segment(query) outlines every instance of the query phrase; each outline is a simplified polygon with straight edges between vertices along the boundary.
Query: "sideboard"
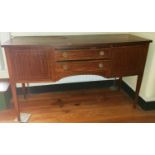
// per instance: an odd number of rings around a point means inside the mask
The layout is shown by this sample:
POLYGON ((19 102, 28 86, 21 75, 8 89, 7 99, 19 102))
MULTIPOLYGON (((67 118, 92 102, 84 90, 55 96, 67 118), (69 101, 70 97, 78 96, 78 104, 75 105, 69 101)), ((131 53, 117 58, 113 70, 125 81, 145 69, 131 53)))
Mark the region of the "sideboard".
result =
POLYGON ((108 78, 118 77, 121 81, 123 76, 130 76, 137 75, 138 77, 135 95, 135 99, 133 103, 135 108, 137 102, 142 81, 149 45, 151 40, 127 34, 117 34, 113 35, 83 35, 61 36, 40 36, 20 37, 16 37, 11 39, 1 46, 4 47, 8 66, 11 88, 13 97, 13 101, 17 116, 17 117, 20 122, 20 103, 19 105, 16 89, 16 83, 22 83, 23 87, 25 87, 25 83, 46 82, 57 81, 64 77, 76 75, 80 75, 84 74, 91 75, 99 75, 108 78))

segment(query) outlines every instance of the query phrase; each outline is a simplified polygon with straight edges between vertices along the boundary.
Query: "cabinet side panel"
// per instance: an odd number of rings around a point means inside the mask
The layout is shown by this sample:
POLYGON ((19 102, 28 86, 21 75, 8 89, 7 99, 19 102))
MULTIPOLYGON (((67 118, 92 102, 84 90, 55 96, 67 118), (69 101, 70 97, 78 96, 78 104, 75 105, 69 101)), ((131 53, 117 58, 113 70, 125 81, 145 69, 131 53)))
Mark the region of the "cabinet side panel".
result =
POLYGON ((129 76, 143 74, 145 64, 148 50, 148 45, 139 45, 137 46, 130 46, 120 47, 112 48, 112 75, 115 76, 129 76))

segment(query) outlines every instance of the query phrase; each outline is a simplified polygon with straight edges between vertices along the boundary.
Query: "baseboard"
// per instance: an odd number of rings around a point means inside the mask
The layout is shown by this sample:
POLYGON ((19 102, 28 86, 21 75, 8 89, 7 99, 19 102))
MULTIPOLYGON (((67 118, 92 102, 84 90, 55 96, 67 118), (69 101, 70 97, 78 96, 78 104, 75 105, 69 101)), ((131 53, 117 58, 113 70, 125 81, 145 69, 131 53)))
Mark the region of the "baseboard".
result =
MULTIPOLYGON (((40 93, 53 92, 51 91, 58 92, 74 90, 86 89, 97 88, 107 88, 113 85, 114 84, 114 80, 107 80, 105 81, 101 81, 85 82, 75 83, 59 84, 50 85, 42 86, 37 86, 31 87, 29 88, 29 92, 33 94, 40 93)), ((155 101, 151 102, 147 102, 143 99, 140 97, 139 96, 138 102, 139 106, 144 110, 151 110, 155 109, 155 101)), ((122 89, 132 98, 134 98, 134 94, 135 92, 124 82, 122 82, 122 89)), ((20 94, 22 94, 22 88, 17 88, 17 92, 20 94)))
MULTIPOLYGON (((144 110, 154 110, 155 108, 155 101, 148 102, 144 100, 144 99, 139 96, 138 101, 139 106, 144 110)), ((135 93, 123 80, 122 85, 122 89, 132 98, 134 98, 135 93)))

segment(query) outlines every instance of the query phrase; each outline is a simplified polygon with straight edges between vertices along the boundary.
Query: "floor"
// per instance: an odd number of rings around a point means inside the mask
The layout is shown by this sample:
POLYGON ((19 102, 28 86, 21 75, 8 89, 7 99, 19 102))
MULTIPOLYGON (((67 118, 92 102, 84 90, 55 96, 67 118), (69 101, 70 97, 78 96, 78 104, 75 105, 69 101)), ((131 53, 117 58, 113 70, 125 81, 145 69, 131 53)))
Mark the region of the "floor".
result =
MULTIPOLYGON (((108 89, 102 88, 93 89, 95 88, 87 90, 87 89, 71 91, 59 92, 48 93, 36 94, 30 94, 25 101, 22 95, 18 97, 21 105, 21 112, 31 113, 32 115, 29 121, 31 123, 39 123, 39 122, 43 123, 58 122, 63 123, 67 122, 72 123, 88 123, 111 122, 109 123, 118 122, 155 122, 155 110, 149 111, 145 111, 138 107, 134 110, 132 106, 133 101, 122 91, 113 91, 108 89)), ((0 112, 0 122, 15 122, 15 113, 13 109, 0 112)))

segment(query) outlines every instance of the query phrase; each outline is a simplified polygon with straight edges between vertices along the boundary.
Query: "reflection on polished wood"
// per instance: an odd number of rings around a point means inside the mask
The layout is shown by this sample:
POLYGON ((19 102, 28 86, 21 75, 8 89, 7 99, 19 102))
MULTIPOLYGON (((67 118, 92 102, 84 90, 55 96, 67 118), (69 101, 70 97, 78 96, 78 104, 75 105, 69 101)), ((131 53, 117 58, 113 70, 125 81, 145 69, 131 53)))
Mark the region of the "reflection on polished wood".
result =
MULTIPOLYGON (((19 96, 19 101, 21 105, 21 112, 27 112, 33 114, 29 121, 30 123, 37 122, 48 122, 46 123, 55 122, 76 122, 80 123, 89 122, 155 122, 155 111, 144 111, 139 107, 135 109, 132 108, 133 101, 128 95, 121 91, 112 91, 108 89, 98 88, 99 89, 82 90, 58 92, 38 94, 32 94, 25 100, 23 96, 19 96)), ((13 109, 1 112, 0 113, 0 122, 14 122, 16 115, 13 109)))

